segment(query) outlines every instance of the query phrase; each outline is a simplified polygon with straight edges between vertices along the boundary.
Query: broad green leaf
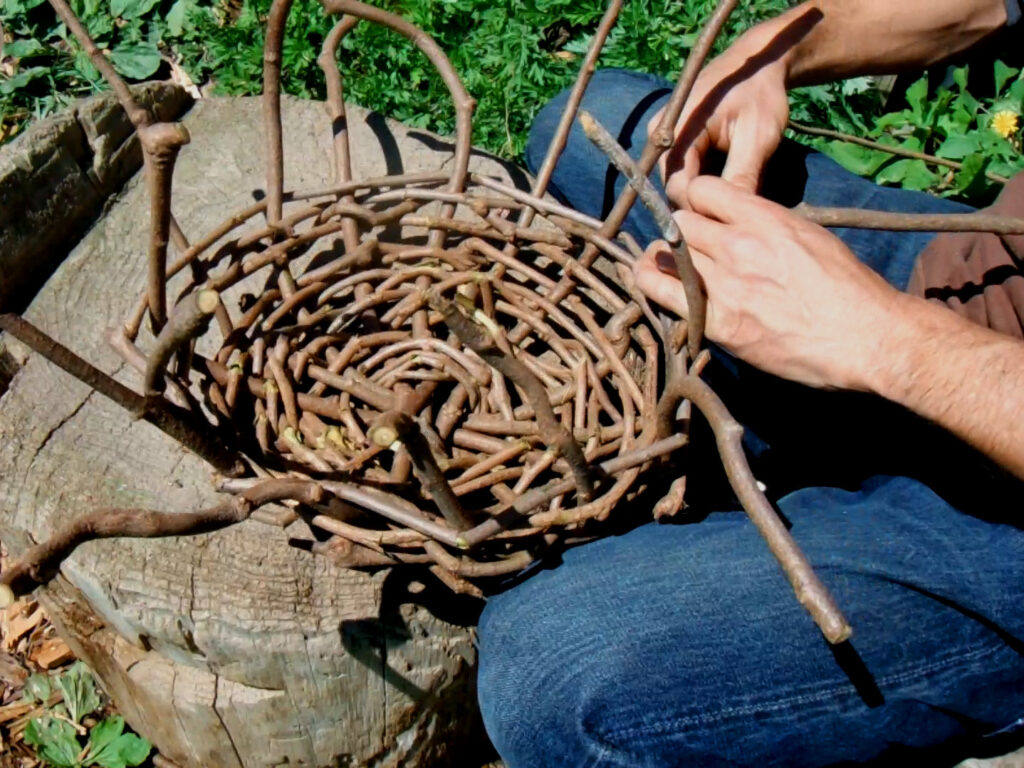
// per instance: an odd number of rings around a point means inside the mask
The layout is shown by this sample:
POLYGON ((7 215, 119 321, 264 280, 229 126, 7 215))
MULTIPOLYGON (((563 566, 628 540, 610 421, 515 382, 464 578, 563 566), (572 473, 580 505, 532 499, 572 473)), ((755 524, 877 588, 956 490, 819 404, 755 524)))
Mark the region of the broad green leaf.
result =
POLYGON ((27 679, 23 689, 23 694, 25 698, 32 702, 45 702, 51 697, 51 689, 50 678, 45 675, 36 673, 32 675, 27 679))
POLYGON ((910 165, 913 161, 909 159, 901 159, 895 161, 879 171, 875 176, 875 181, 880 184, 900 184, 905 178, 910 165))
POLYGON ((91 673, 88 668, 83 662, 79 661, 72 665, 68 671, 58 677, 55 682, 62 693, 70 718, 77 723, 85 716, 96 710, 102 705, 95 688, 95 684, 91 673))
POLYGON ((85 766, 101 766, 105 768, 124 768, 141 764, 148 756, 151 750, 149 742, 132 733, 124 733, 124 721, 119 715, 104 720, 93 728, 90 734, 89 750, 84 761, 85 766))
POLYGON ((43 77, 48 74, 49 69, 45 67, 34 67, 20 71, 12 77, 5 79, 0 79, 0 95, 9 95, 24 87, 37 78, 43 77))
POLYGON ((22 59, 47 51, 46 47, 35 38, 28 38, 26 39, 18 39, 4 45, 2 55, 22 59))
POLYGON ((941 176, 930 170, 925 162, 920 160, 909 160, 909 165, 903 179, 902 186, 906 189, 910 189, 920 191, 925 191, 937 185, 941 180, 941 176))
POLYGON ((128 19, 140 18, 149 12, 156 5, 159 0, 111 0, 110 7, 110 12, 112 16, 128 19))
POLYGON ((902 110, 900 111, 887 113, 879 117, 875 122, 875 132, 885 131, 891 129, 899 129, 911 125, 913 117, 909 110, 902 110))
POLYGON ((92 728, 89 735, 90 741, 90 760, 96 754, 100 752, 117 739, 123 732, 125 723, 123 717, 119 716, 107 717, 92 728))
POLYGON ((844 142, 835 141, 825 145, 824 150, 828 155, 852 172, 864 176, 870 176, 892 156, 887 153, 844 142))
POLYGON ((1024 111, 1024 78, 1017 80, 1010 88, 1007 95, 1015 106, 1015 111, 1021 112, 1024 111))
POLYGON ((13 16, 17 14, 22 14, 29 10, 47 1, 45 0, 5 0, 0 6, 0 10, 6 16, 13 16))
POLYGON ((926 76, 919 79, 908 88, 906 92, 906 98, 914 117, 919 124, 923 120, 928 92, 928 78, 926 76))
POLYGON ((188 18, 188 13, 192 8, 192 4, 191 0, 177 0, 171 7, 168 12, 166 18, 169 33, 173 36, 180 36, 185 28, 188 18))
POLYGON ((81 751, 81 746, 77 739, 75 729, 70 723, 47 716, 30 721, 24 735, 25 742, 35 747, 38 755, 43 761, 56 768, 77 768, 79 764, 77 758, 81 751))
POLYGON ((121 74, 134 80, 143 80, 154 74, 159 67, 161 62, 160 55, 155 46, 147 44, 120 44, 112 50, 110 58, 116 70, 121 74))
POLYGON ((995 60, 994 65, 995 91, 996 96, 1000 96, 1007 82, 1018 74, 1020 70, 1009 66, 1000 60, 995 60))
POLYGON ((977 135, 954 135, 950 136, 940 145, 936 151, 936 155, 943 158, 952 159, 961 159, 979 150, 981 143, 977 135))
POLYGON ((965 158, 963 162, 963 168, 954 175, 954 184, 957 190, 966 196, 971 197, 978 195, 983 192, 987 184, 985 172, 989 162, 987 158, 979 153, 975 153, 965 158))

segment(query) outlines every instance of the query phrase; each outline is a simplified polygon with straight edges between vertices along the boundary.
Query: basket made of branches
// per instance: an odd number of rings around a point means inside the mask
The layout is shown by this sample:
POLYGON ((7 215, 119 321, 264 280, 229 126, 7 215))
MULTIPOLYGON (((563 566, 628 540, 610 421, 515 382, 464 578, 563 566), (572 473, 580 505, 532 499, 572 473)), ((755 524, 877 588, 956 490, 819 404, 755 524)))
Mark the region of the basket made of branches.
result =
MULTIPOLYGON (((158 123, 137 102, 63 0, 49 1, 118 95, 140 138, 151 205, 148 289, 110 343, 144 378, 142 394, 126 388, 15 315, 0 315, 0 327, 136 415, 155 425, 218 468, 226 502, 211 509, 170 515, 141 509, 93 512, 60 529, 0 575, 0 597, 8 600, 46 581, 80 542, 100 537, 185 535, 214 530, 251 518, 287 525, 298 514, 331 536, 313 548, 346 568, 425 564, 456 591, 478 593, 489 578, 521 571, 547 548, 588 536, 588 522, 627 513, 620 501, 638 494, 650 469, 686 443, 679 407, 687 399, 707 418, 733 488, 787 575, 799 599, 832 643, 849 637, 850 628, 764 496, 741 453, 740 427, 701 377, 705 299, 684 240, 647 178, 673 139, 673 131, 697 75, 736 0, 720 0, 691 53, 656 130, 636 163, 585 111, 578 116, 586 133, 630 182, 605 220, 598 222, 543 196, 622 0, 612 0, 591 44, 544 162, 529 193, 468 172, 473 103, 440 48, 420 30, 392 14, 353 0, 324 0, 325 9, 340 17, 320 51, 334 136, 337 185, 327 190, 285 191, 280 103, 281 45, 291 0, 274 0, 269 16, 264 61, 267 196, 191 243, 170 213, 174 161, 190 135, 180 123, 158 123), (381 23, 408 37, 437 68, 452 97, 458 125, 450 170, 353 181, 337 52, 342 39, 357 23, 381 23), (689 324, 656 314, 634 287, 631 269, 641 250, 619 227, 638 197, 651 210, 675 259, 689 307, 689 324)), ((979 214, 939 217, 800 207, 797 212, 825 224, 879 228, 1024 231, 1024 222, 979 214)), ((656 517, 674 514, 683 504, 684 478, 676 477, 653 510, 656 517)))

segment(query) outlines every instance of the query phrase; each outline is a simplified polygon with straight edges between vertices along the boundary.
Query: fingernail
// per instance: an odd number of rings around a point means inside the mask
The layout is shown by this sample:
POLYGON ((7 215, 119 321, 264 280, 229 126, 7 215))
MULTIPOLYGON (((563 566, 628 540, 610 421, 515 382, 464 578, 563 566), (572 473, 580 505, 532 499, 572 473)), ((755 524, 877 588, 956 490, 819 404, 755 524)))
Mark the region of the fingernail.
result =
POLYGON ((668 251, 659 251, 655 257, 656 266, 662 273, 677 277, 677 272, 673 256, 668 251))

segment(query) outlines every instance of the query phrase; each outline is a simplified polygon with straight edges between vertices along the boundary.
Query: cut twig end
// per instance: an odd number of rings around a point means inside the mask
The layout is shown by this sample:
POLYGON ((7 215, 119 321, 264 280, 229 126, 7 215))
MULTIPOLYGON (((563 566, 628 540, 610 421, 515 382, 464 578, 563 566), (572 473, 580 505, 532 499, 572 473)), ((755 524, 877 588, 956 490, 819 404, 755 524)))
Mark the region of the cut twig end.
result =
POLYGON ((16 596, 10 586, 5 583, 0 583, 0 608, 6 608, 13 604, 16 600, 16 596))
POLYGON ((211 289, 204 289, 198 293, 196 300, 197 307, 199 311, 205 314, 211 314, 215 312, 220 303, 219 293, 215 290, 211 289))

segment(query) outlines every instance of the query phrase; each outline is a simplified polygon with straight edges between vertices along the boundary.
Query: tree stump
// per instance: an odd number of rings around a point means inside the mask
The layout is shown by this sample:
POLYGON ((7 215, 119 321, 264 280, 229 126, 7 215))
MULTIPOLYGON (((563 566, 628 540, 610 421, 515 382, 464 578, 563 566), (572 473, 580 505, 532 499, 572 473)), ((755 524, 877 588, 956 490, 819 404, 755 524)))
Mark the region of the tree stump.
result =
MULTIPOLYGON (((168 758, 184 767, 477 765, 485 752, 473 692, 475 601, 455 596, 425 572, 340 570, 301 547, 314 536, 300 520, 281 530, 251 521, 218 533, 184 539, 96 541, 81 547, 39 596, 72 649, 92 667, 127 720, 168 758)), ((215 502, 210 467, 145 422, 135 420, 38 356, 28 356, 0 401, 0 532, 14 556, 72 516, 99 507, 142 507, 170 511, 192 511, 215 502)), ((104 340, 105 331, 123 322, 145 286, 148 200, 137 175, 36 296, 25 316, 85 358, 139 391, 142 375, 124 366, 104 340)), ((181 153, 175 175, 174 213, 186 234, 194 239, 263 193, 263 130, 258 98, 200 100, 184 120, 194 139, 181 153)), ((451 160, 449 141, 410 130, 353 106, 348 109, 355 179, 442 167, 451 160)), ((333 183, 330 123, 321 104, 285 98, 282 103, 288 188, 323 188, 333 183)), ((477 154, 470 168, 522 183, 522 173, 477 154)))

